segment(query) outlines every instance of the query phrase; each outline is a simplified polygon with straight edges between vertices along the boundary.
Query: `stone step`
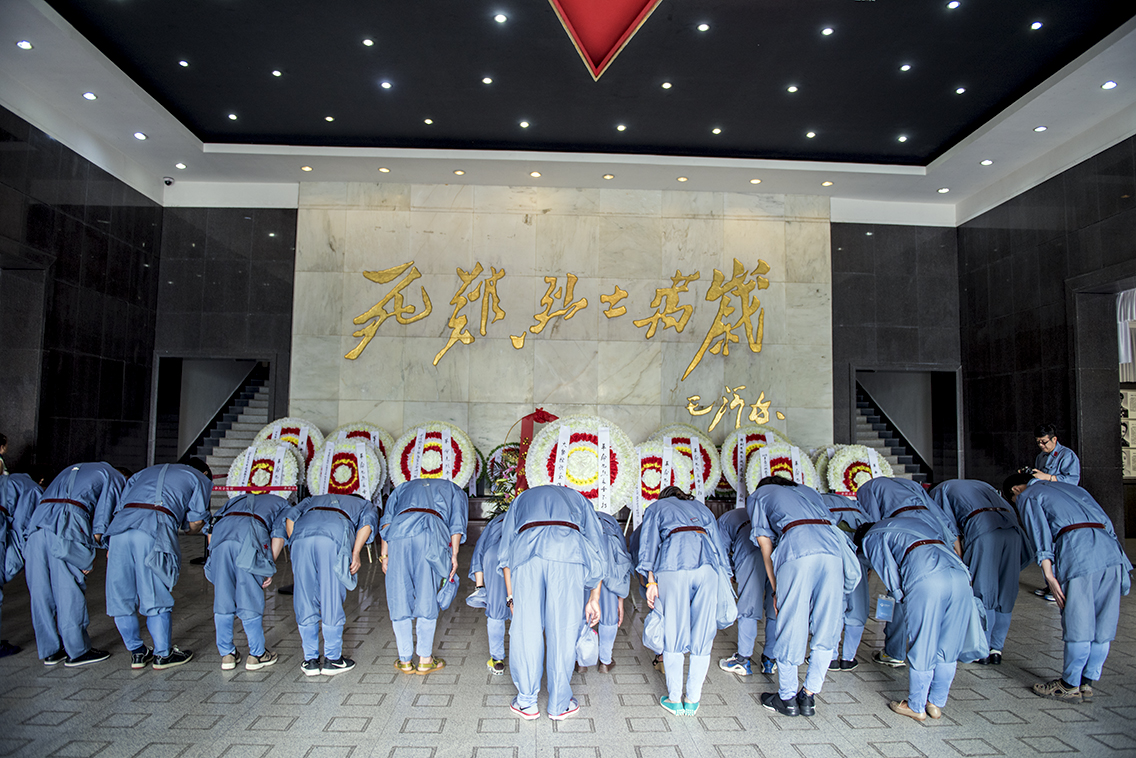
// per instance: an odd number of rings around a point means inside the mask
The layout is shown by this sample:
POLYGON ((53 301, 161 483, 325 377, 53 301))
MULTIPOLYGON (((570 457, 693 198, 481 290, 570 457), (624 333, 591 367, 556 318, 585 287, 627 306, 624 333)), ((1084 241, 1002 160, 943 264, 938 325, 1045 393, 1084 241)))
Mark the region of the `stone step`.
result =
POLYGON ((266 425, 255 422, 245 421, 238 421, 231 423, 231 432, 251 432, 254 436, 266 425))

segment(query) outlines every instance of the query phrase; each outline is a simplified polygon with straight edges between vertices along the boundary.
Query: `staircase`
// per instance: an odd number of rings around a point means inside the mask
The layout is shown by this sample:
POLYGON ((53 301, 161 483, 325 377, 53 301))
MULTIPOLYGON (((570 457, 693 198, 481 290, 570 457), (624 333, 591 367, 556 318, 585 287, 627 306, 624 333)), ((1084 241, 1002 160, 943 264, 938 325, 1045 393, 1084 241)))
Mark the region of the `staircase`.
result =
POLYGON ((918 456, 875 405, 870 396, 857 384, 857 414, 854 432, 856 443, 875 449, 880 456, 888 461, 896 478, 905 478, 922 484, 930 481, 931 470, 920 460, 918 456))
POLYGON ((253 443, 255 436, 268 422, 269 387, 266 378, 257 376, 255 372, 211 426, 195 449, 193 455, 204 459, 220 483, 237 455, 253 443))

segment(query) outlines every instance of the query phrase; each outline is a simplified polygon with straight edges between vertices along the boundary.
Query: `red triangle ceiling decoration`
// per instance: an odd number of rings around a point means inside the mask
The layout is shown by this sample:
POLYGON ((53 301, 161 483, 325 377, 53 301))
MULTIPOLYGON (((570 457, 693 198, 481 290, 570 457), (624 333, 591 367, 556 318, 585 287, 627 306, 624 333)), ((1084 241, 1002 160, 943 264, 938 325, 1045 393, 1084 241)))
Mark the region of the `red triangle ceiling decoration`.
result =
POLYGON ((594 80, 599 78, 659 4, 662 0, 549 0, 594 80))

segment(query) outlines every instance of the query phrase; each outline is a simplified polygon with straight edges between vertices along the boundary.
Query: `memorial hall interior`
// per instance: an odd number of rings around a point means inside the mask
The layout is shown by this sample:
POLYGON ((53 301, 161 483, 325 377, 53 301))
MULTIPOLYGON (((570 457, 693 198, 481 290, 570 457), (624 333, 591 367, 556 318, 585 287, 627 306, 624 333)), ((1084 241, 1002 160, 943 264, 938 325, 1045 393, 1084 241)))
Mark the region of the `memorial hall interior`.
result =
MULTIPOLYGON (((0 0, 0 431, 8 437, 7 468, 50 477, 72 462, 102 460, 134 470, 184 457, 252 369, 267 389, 267 418, 304 417, 326 432, 349 422, 372 422, 395 435, 431 419, 461 426, 483 452, 517 436, 512 424, 535 408, 611 418, 637 444, 667 423, 693 423, 719 443, 753 411, 804 448, 857 442, 865 393, 899 426, 929 481, 966 477, 994 483, 1035 459, 1035 426, 1048 422, 1081 459, 1082 481, 1125 539, 1136 530, 1136 445, 1116 433, 1126 384, 1117 333, 1117 294, 1136 287, 1136 7, 1106 0, 838 0, 612 0, 421 0, 408 4, 247 0, 147 4, 132 0, 0 0), (750 287, 761 304, 721 349, 706 349, 724 315, 721 287, 750 287)), ((26 651, 0 661, 0 755, 521 757, 1030 755, 1041 753, 1136 755, 1136 611, 1124 597, 1119 632, 1094 704, 1077 709, 1032 698, 1027 683, 1061 670, 1061 623, 1053 607, 1023 591, 1001 668, 962 666, 942 722, 896 724, 885 703, 905 687, 905 673, 870 664, 830 678, 815 719, 773 722, 756 702, 767 677, 709 674, 706 718, 667 721, 649 696, 663 686, 640 642, 642 607, 619 631, 620 673, 578 675, 583 719, 533 727, 509 717, 510 678, 485 675, 483 615, 458 603, 437 624, 448 673, 398 679, 380 572, 365 560, 359 591, 348 593, 346 642, 360 668, 335 680, 304 678, 291 600, 269 589, 266 631, 283 664, 263 672, 220 673, 212 656, 212 590, 197 568, 185 567, 174 612, 175 637, 202 657, 174 673, 132 672, 103 604, 101 568, 88 579, 92 639, 115 653, 101 668, 46 670, 35 657, 23 580, 5 586, 4 635, 26 651)), ((878 648, 883 633, 871 621, 862 650, 878 648)), ((717 636, 714 657, 731 655, 729 630, 717 636)), ((1041 586, 1035 565, 1023 572, 1023 588, 1041 586)), ((187 556, 200 554, 201 539, 184 537, 187 556)))

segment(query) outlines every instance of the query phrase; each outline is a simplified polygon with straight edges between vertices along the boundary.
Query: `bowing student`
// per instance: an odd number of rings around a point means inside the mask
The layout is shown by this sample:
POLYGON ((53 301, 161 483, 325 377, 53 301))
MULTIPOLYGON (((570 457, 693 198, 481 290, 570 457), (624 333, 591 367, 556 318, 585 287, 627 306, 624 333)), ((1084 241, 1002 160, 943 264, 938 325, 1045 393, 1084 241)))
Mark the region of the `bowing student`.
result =
POLYGON ((444 668, 445 660, 433 657, 433 641, 439 610, 437 595, 442 582, 454 580, 457 569, 457 552, 466 535, 468 516, 468 499, 464 489, 444 478, 422 478, 409 480, 397 486, 388 499, 379 526, 381 538, 380 562, 385 575, 388 608, 397 643, 398 659, 394 665, 401 673, 425 675, 444 668), (417 666, 411 660, 416 652, 418 656, 417 666))
POLYGON ((488 523, 477 540, 471 560, 469 576, 475 583, 475 590, 466 601, 469 606, 484 608, 486 617, 489 652, 487 667, 493 675, 502 676, 505 672, 505 640, 506 622, 509 618, 510 612, 506 604, 507 594, 503 577, 498 571, 498 550, 504 523, 504 513, 500 513, 488 523))
POLYGON ((97 512, 104 521, 109 518, 126 483, 126 478, 109 464, 100 461, 70 465, 50 483, 30 517, 26 526, 25 575, 31 601, 31 612, 39 656, 48 667, 61 663, 70 668, 102 662, 110 657, 110 652, 93 648, 88 634, 89 616, 86 600, 86 576, 93 569, 97 539, 91 531, 97 512))
MULTIPOLYGON (((861 563, 862 575, 861 580, 851 592, 844 593, 843 638, 839 655, 830 665, 830 670, 850 671, 858 667, 856 656, 864 631, 869 612, 869 565, 866 558, 861 553, 858 557, 861 563)), ((856 528, 867 521, 867 515, 855 499, 832 493, 826 493, 820 495, 838 528, 850 535, 855 533, 856 528)))
MULTIPOLYGON (((28 520, 40 501, 42 489, 28 474, 12 474, 5 470, 0 475, 0 588, 17 575, 24 566, 24 535, 28 520)), ((18 653, 22 648, 5 640, 0 640, 0 658, 18 653)), ((2 609, 3 595, 0 589, 0 609, 2 609)))
POLYGON ((616 666, 613 656, 614 644, 618 631, 624 619, 624 601, 630 591, 632 564, 625 537, 617 521, 613 515, 596 511, 607 544, 609 559, 602 581, 599 599, 601 619, 597 627, 599 648, 597 672, 607 673, 616 666))
POLYGON ((240 618, 249 646, 249 655, 245 662, 246 670, 256 670, 276 663, 278 655, 266 648, 263 620, 265 605, 264 589, 270 585, 276 569, 275 562, 283 548, 286 536, 285 514, 289 507, 288 501, 276 495, 246 493, 230 499, 217 513, 207 531, 209 549, 204 575, 214 586, 214 616, 217 649, 221 657, 221 670, 233 670, 242 659, 234 644, 234 619, 240 618))
POLYGON ((761 671, 767 674, 774 674, 776 663, 770 656, 776 632, 776 616, 773 605, 773 595, 760 550, 750 538, 750 520, 748 512, 743 508, 735 508, 728 511, 718 518, 717 523, 723 545, 728 554, 737 588, 737 649, 731 657, 719 660, 718 665, 722 670, 744 676, 752 674, 752 657, 756 642, 758 622, 765 619, 765 649, 761 656, 761 671))

